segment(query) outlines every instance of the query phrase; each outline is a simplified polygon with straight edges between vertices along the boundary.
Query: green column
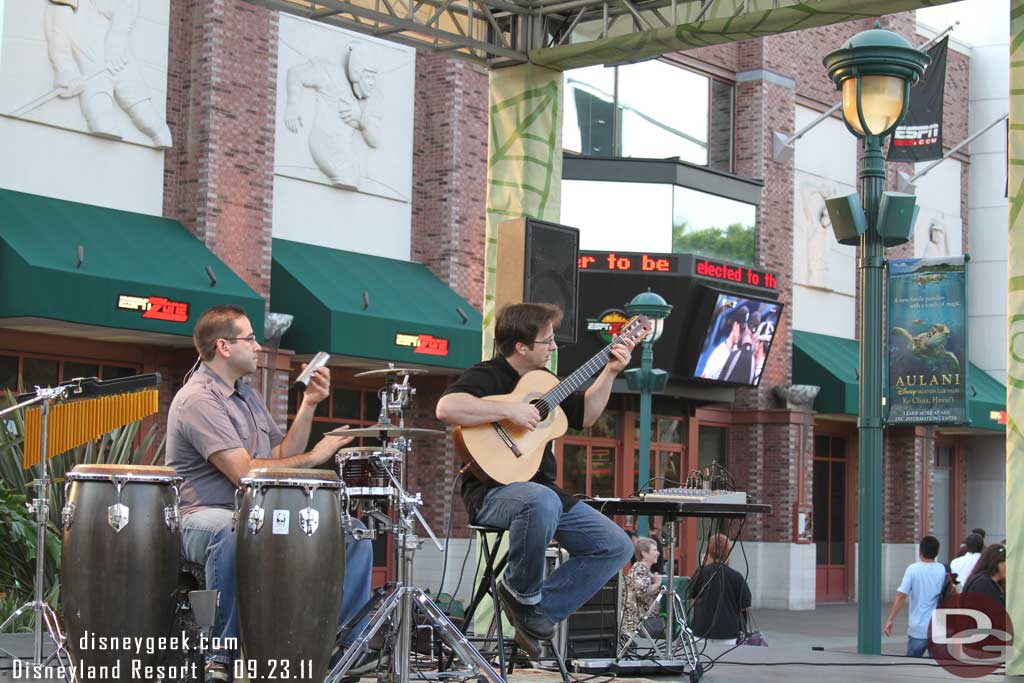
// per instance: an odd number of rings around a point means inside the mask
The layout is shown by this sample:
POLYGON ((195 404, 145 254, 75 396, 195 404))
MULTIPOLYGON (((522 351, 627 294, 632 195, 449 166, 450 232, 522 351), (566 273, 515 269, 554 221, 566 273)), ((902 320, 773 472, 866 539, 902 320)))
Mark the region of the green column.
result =
POLYGON ((885 173, 880 137, 868 135, 864 139, 864 150, 860 175, 862 200, 870 228, 861 236, 859 269, 862 314, 859 323, 860 351, 860 385, 858 434, 858 652, 864 654, 881 654, 881 575, 883 434, 882 429, 882 331, 884 247, 876 227, 878 206, 884 189, 885 173))
MULTIPOLYGON (((651 436, 652 402, 651 372, 653 364, 653 346, 649 339, 644 339, 642 343, 641 368, 640 414, 639 418, 640 424, 639 433, 640 439, 638 453, 638 485, 641 489, 646 488, 650 477, 650 450, 651 436)), ((637 519, 637 536, 647 536, 649 529, 649 520, 647 516, 640 515, 637 519)))

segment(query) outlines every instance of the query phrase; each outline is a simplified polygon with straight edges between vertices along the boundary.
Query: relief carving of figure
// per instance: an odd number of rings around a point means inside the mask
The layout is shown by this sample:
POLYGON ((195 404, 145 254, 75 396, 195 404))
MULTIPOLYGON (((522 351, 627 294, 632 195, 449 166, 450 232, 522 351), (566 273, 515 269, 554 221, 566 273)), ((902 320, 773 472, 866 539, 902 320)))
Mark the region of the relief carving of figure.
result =
POLYGON ((381 117, 373 111, 371 99, 378 86, 378 70, 370 61, 367 47, 360 44, 348 45, 344 66, 317 57, 288 70, 286 85, 285 127, 292 133, 297 133, 304 124, 300 108, 304 88, 312 89, 316 95, 316 107, 308 141, 310 152, 317 165, 334 186, 358 190, 359 182, 365 175, 365 147, 357 142, 356 134, 368 148, 376 148, 381 138, 381 117))
POLYGON ((804 273, 806 278, 805 284, 816 287, 826 288, 829 284, 829 253, 830 243, 833 237, 831 221, 825 206, 826 193, 820 189, 812 187, 804 187, 802 200, 803 208, 802 225, 806 248, 806 258, 804 263, 799 265, 806 269, 804 273))
POLYGON ((65 99, 77 97, 90 133, 115 139, 122 138, 115 113, 115 104, 128 114, 135 126, 152 140, 154 146, 160 149, 170 148, 172 144, 171 134, 164 118, 153 105, 150 91, 143 78, 138 61, 131 52, 129 39, 139 16, 139 0, 47 0, 43 26, 48 56, 54 71, 54 86, 58 97, 65 99))

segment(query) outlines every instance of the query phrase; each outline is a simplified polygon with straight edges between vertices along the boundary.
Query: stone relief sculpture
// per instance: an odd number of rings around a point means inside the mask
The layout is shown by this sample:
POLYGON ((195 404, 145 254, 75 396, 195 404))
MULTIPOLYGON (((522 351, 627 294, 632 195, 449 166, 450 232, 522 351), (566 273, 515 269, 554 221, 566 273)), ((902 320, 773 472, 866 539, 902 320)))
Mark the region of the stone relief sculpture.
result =
POLYGON ((798 198, 801 206, 794 212, 798 224, 796 232, 797 238, 803 242, 803 257, 795 265, 797 281, 810 286, 824 288, 829 288, 829 253, 831 243, 834 239, 831 222, 825 206, 825 199, 837 193, 831 187, 826 187, 821 183, 807 183, 798 187, 798 198))
POLYGON ((945 226, 939 219, 933 218, 929 223, 927 230, 927 241, 924 246, 923 258, 945 257, 951 254, 949 246, 948 232, 945 226))
POLYGON ((142 76, 140 67, 130 48, 130 37, 139 16, 139 0, 44 0, 46 4, 44 16, 44 31, 48 57, 54 72, 54 94, 61 99, 77 98, 90 132, 103 138, 122 139, 114 106, 123 110, 138 129, 149 137, 157 148, 166 149, 172 146, 171 134, 164 118, 153 105, 150 91, 142 76))
POLYGON ((316 164, 334 186, 357 190, 365 174, 365 156, 367 148, 377 148, 381 133, 381 116, 373 111, 373 97, 378 85, 378 69, 373 62, 371 48, 365 44, 356 43, 348 45, 344 55, 344 65, 317 58, 289 69, 286 81, 286 105, 284 115, 285 126, 291 133, 298 133, 305 123, 300 112, 301 99, 306 88, 312 90, 316 96, 316 107, 308 138, 309 150, 316 164))

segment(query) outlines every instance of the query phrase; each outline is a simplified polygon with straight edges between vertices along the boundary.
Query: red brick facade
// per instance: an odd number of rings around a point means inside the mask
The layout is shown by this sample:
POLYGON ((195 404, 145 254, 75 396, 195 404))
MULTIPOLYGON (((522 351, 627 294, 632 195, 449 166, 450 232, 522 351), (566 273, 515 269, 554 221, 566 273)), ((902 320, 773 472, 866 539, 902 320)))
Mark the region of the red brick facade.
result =
POLYGON ((277 79, 278 14, 239 0, 178 0, 171 3, 168 80, 167 118, 175 143, 165 156, 164 215, 180 220, 252 288, 269 300, 270 282, 274 144, 277 79))

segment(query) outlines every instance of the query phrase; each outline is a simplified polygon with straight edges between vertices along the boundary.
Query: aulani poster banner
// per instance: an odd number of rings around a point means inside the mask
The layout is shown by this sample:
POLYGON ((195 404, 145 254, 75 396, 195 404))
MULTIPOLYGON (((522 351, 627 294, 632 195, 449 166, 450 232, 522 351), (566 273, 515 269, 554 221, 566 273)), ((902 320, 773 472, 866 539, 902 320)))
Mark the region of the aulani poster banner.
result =
POLYGON ((966 269, 963 257, 893 260, 889 262, 888 299, 888 424, 964 424, 968 422, 966 400, 966 370, 968 365, 966 353, 966 269))

